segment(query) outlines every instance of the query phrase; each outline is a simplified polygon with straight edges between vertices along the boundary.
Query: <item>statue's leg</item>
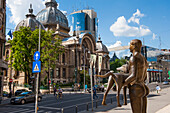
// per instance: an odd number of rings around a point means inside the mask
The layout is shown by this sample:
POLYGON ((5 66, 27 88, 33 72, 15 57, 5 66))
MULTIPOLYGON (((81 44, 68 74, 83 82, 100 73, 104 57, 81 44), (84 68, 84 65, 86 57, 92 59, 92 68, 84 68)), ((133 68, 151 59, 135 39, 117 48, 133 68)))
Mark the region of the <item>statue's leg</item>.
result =
POLYGON ((113 81, 113 77, 111 76, 109 76, 107 89, 105 93, 103 98, 102 105, 106 105, 105 100, 106 102, 106 97, 108 93, 112 87, 114 82, 113 81))
POLYGON ((120 92, 120 91, 122 87, 121 85, 116 84, 117 88, 117 96, 116 94, 117 100, 117 106, 120 107, 121 107, 119 98, 120 92))
POLYGON ((142 113, 143 105, 143 99, 145 92, 145 91, 143 86, 138 84, 135 84, 129 87, 129 92, 131 104, 132 110, 133 113, 142 113))
POLYGON ((127 86, 124 86, 123 89, 124 102, 124 105, 127 105, 127 95, 126 97, 127 86))
POLYGON ((145 85, 144 84, 145 90, 145 94, 143 98, 143 106, 142 113, 146 113, 147 111, 147 96, 149 93, 149 88, 145 85))

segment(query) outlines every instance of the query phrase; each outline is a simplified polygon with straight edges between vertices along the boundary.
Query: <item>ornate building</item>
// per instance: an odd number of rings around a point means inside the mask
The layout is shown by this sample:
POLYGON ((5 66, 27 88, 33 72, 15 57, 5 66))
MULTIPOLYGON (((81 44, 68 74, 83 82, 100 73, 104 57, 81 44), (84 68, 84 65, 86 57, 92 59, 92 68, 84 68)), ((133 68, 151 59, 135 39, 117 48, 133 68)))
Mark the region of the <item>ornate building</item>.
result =
MULTIPOLYGON (((36 16, 36 23, 32 23, 29 19, 29 23, 27 23, 28 21, 28 16, 30 20, 30 18, 34 18, 35 19, 32 13, 30 11, 29 15, 26 15, 27 19, 22 21, 17 25, 16 29, 17 31, 20 26, 26 26, 26 25, 34 29, 35 28, 34 26, 40 22, 44 27, 45 30, 49 30, 51 29, 55 31, 54 36, 55 39, 55 35, 59 36, 62 40, 62 44, 65 48, 65 52, 64 53, 59 55, 59 59, 56 59, 57 63, 55 70, 51 70, 51 78, 52 82, 59 83, 61 83, 80 82, 80 77, 78 74, 78 70, 80 70, 85 66, 86 71, 89 71, 90 66, 89 62, 90 58, 90 54, 95 54, 103 56, 102 74, 110 70, 109 61, 109 57, 108 55, 109 53, 106 47, 102 42, 100 39, 96 42, 97 34, 97 13, 92 10, 83 10, 75 12, 71 14, 70 15, 71 19, 75 19, 70 23, 69 23, 67 18, 61 11, 57 9, 57 2, 54 0, 46 0, 45 4, 46 8, 41 10, 36 16), (84 15, 78 17, 74 15, 84 15), (35 25, 30 25, 30 23, 35 24, 35 25), (81 25, 79 21, 79 19, 81 21, 81 25)), ((41 76, 41 80, 43 80, 46 75, 42 71, 41 76)), ((23 84, 23 82, 19 82, 19 78, 15 79, 14 80, 14 81, 18 79, 18 84, 23 84)), ((97 61, 96 63, 96 68, 97 66, 97 61)), ((96 70, 97 72, 97 67, 96 70)))
POLYGON ((0 103, 1 101, 2 94, 3 88, 3 83, 4 85, 3 81, 8 67, 6 62, 5 62, 3 58, 4 54, 5 44, 6 40, 5 36, 6 22, 6 0, 1 0, 0 3, 0 103))

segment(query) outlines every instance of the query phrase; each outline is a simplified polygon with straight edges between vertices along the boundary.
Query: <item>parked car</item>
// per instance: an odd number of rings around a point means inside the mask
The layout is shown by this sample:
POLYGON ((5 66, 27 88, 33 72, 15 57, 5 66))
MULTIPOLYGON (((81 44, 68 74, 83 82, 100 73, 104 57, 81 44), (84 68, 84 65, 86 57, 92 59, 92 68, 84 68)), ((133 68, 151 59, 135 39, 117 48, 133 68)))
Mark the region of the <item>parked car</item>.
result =
MULTIPOLYGON (((31 102, 35 101, 35 94, 33 92, 29 91, 30 92, 24 92, 20 94, 16 97, 15 97, 10 100, 11 104, 18 104, 16 103, 21 104, 26 104, 24 103, 29 102, 33 101, 31 102)), ((40 93, 38 96, 38 101, 41 101, 42 99, 42 97, 40 93)))
POLYGON ((17 96, 23 92, 28 92, 28 90, 24 89, 20 89, 15 92, 15 96, 17 96))
POLYGON ((161 84, 166 85, 170 84, 169 83, 168 81, 165 81, 161 84))
POLYGON ((3 92, 3 97, 8 97, 9 96, 8 92, 4 91, 3 92))

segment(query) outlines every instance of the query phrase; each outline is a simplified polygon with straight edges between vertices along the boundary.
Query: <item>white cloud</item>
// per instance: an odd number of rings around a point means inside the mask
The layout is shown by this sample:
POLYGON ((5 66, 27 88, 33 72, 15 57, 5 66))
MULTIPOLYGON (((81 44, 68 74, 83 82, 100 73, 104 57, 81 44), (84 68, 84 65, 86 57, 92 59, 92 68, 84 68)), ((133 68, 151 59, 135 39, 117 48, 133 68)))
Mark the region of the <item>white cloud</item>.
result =
POLYGON ((116 43, 112 45, 108 46, 107 47, 107 48, 111 48, 118 47, 122 45, 122 42, 120 41, 116 41, 116 43))
POLYGON ((127 21, 126 20, 124 16, 120 16, 122 17, 119 17, 115 23, 111 25, 110 30, 111 31, 113 32, 114 36, 118 36, 131 37, 140 37, 148 35, 152 34, 151 33, 150 29, 143 25, 141 25, 138 27, 133 26, 129 26, 127 21))
POLYGON ((140 22, 139 23, 140 19, 141 18, 145 15, 141 13, 140 12, 138 8, 137 10, 133 15, 128 21, 128 23, 133 22, 139 24, 140 22))
MULTIPOLYGON (((30 5, 31 3, 34 11, 33 13, 35 14, 35 15, 44 8, 45 8, 44 1, 45 0, 7 0, 7 6, 10 10, 12 15, 11 15, 10 19, 10 23, 14 23, 16 26, 21 20, 25 19, 25 16, 28 12, 29 7, 30 9, 30 5)), ((9 16, 8 14, 7 16, 9 16)))

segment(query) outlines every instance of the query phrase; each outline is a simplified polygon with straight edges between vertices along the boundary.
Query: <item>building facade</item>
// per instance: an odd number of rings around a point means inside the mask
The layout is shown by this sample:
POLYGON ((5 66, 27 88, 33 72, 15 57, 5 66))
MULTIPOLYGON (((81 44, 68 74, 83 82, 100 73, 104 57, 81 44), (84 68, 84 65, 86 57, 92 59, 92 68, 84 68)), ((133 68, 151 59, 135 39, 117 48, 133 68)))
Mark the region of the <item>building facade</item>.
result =
POLYGON ((3 55, 4 57, 5 44, 6 40, 5 36, 6 22, 6 0, 1 0, 0 3, 0 102, 1 100, 2 95, 3 91, 3 89, 4 81, 3 83, 7 70, 8 67, 6 62, 4 60, 3 55))
MULTIPOLYGON (((80 77, 78 71, 84 69, 84 66, 87 72, 89 72, 90 65, 89 62, 90 58, 90 54, 92 54, 101 55, 103 60, 102 60, 104 65, 102 65, 101 73, 103 74, 110 70, 109 61, 109 53, 106 47, 99 38, 98 41, 96 40, 97 36, 97 18, 97 13, 92 10, 83 10, 75 12, 71 14, 70 13, 71 18, 75 23, 70 24, 67 18, 61 11, 57 9, 57 2, 54 0, 48 0, 45 2, 46 8, 41 10, 36 16, 35 19, 43 25, 45 30, 51 30, 55 31, 54 35, 54 39, 57 35, 58 36, 62 39, 62 44, 65 48, 65 52, 64 53, 59 55, 59 58, 55 60, 57 63, 56 68, 51 70, 51 75, 50 77, 51 83, 66 83, 75 82, 79 83, 80 81, 80 77), (80 19, 79 16, 73 16, 76 15, 85 15, 80 19), (80 21, 81 20, 84 25, 80 26, 79 19, 80 21), (87 29, 84 26, 84 30, 79 28, 86 25, 87 29), (73 25, 77 27, 78 28, 73 29, 72 27, 73 25), (87 19, 88 22, 84 21, 87 19)), ((19 77, 22 77, 22 72, 18 72, 20 73, 18 77, 19 78, 14 78, 14 81, 19 84, 23 84, 24 82, 25 81, 20 81, 19 77)), ((16 30, 21 26, 26 25, 30 25, 25 23, 28 21, 22 21, 17 25, 16 30)), ((43 81, 47 73, 43 72, 41 74, 41 81, 43 81)), ((32 28, 33 25, 28 26, 32 28)), ((7 48, 9 48, 10 50, 10 48, 9 44, 7 48)), ((7 51, 9 49, 6 49, 6 53, 7 51)), ((97 67, 97 63, 96 61, 96 65, 97 67)), ((97 69, 96 67, 96 71, 97 73, 97 69)))

